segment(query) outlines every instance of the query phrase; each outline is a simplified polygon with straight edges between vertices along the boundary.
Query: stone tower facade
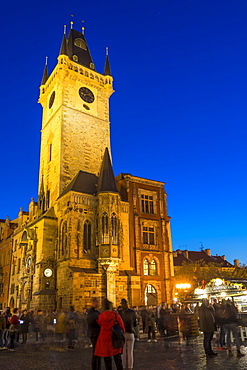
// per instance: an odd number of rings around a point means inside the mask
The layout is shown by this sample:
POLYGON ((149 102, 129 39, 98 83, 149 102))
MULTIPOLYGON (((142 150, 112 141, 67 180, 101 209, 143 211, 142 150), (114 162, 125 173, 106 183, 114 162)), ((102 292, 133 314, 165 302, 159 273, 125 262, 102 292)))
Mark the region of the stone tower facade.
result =
POLYGON ((117 306, 122 298, 127 298, 131 305, 158 304, 163 301, 172 302, 172 283, 173 271, 170 220, 167 213, 166 196, 163 183, 133 176, 129 174, 121 174, 115 178, 112 167, 110 144, 109 113, 109 98, 113 92, 113 80, 107 54, 103 74, 96 71, 84 34, 71 29, 68 37, 64 34, 57 64, 49 76, 47 63, 41 83, 39 101, 43 109, 38 198, 38 202, 31 201, 28 212, 20 211, 17 219, 12 221, 16 226, 12 235, 12 264, 9 282, 9 292, 8 303, 12 306, 51 309, 55 307, 64 308, 74 305, 77 310, 90 304, 92 296, 107 297, 117 306))

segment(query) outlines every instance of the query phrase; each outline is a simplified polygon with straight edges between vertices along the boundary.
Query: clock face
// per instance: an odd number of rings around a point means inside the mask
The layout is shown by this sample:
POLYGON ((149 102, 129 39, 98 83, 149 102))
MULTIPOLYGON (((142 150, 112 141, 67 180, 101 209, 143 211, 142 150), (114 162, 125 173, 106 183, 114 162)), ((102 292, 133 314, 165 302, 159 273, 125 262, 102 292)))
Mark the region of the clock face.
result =
POLYGON ((81 87, 79 90, 79 95, 81 98, 83 100, 88 103, 93 103, 93 102, 95 99, 94 95, 92 91, 85 87, 81 87))
POLYGON ((55 91, 53 91, 50 97, 49 102, 49 108, 51 108, 54 102, 55 98, 55 91))
POLYGON ((52 275, 52 270, 50 268, 46 268, 44 271, 44 275, 47 277, 51 277, 52 275))

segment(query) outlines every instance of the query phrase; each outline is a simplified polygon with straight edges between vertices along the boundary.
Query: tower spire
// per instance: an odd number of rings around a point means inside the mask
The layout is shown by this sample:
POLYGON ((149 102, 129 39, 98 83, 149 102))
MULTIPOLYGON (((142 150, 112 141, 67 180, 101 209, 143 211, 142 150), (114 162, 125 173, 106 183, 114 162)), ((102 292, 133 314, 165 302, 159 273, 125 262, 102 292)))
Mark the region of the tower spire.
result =
POLYGON ((97 190, 98 193, 103 192, 109 192, 118 193, 118 192, 114 175, 111 161, 108 148, 106 146, 102 164, 100 174, 98 179, 97 190))
POLYGON ((46 60, 44 70, 42 79, 41 84, 42 85, 44 85, 48 79, 49 75, 48 74, 48 57, 46 57, 46 60))
POLYGON ((111 72, 109 59, 108 54, 108 47, 106 47, 106 56, 104 70, 104 75, 112 76, 111 72))
POLYGON ((62 41, 60 49, 59 55, 68 55, 67 39, 66 38, 66 25, 64 25, 64 32, 62 41))

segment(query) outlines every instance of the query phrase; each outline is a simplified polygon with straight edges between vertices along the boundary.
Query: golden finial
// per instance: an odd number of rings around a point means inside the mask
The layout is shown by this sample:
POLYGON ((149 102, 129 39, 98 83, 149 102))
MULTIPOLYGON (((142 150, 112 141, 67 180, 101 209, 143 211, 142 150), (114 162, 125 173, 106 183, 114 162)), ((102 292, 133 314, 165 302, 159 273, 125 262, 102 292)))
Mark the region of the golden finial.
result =
POLYGON ((82 33, 84 36, 85 27, 82 27, 82 33))
POLYGON ((73 28, 73 26, 74 22, 72 21, 70 22, 71 28, 72 30, 73 28))
POLYGON ((106 47, 106 55, 108 55, 108 47, 106 47))
POLYGON ((64 33, 66 36, 66 25, 64 25, 64 33))
POLYGON ((48 56, 46 56, 46 61, 45 63, 47 66, 48 62, 48 56))

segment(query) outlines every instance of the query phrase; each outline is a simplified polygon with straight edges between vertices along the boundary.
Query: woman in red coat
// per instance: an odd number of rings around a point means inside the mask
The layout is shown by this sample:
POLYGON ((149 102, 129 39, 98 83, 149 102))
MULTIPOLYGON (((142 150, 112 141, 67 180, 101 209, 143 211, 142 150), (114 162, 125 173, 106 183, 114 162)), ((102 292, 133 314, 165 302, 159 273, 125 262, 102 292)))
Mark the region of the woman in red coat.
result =
POLYGON ((101 328, 100 333, 98 337, 94 354, 96 356, 104 357, 105 366, 106 370, 112 370, 112 357, 113 355, 117 370, 123 370, 122 360, 121 355, 124 349, 115 349, 112 344, 112 328, 116 320, 118 321, 119 325, 125 333, 124 324, 120 316, 117 312, 112 311, 112 304, 113 303, 104 298, 103 305, 103 312, 99 316, 97 321, 101 328))

